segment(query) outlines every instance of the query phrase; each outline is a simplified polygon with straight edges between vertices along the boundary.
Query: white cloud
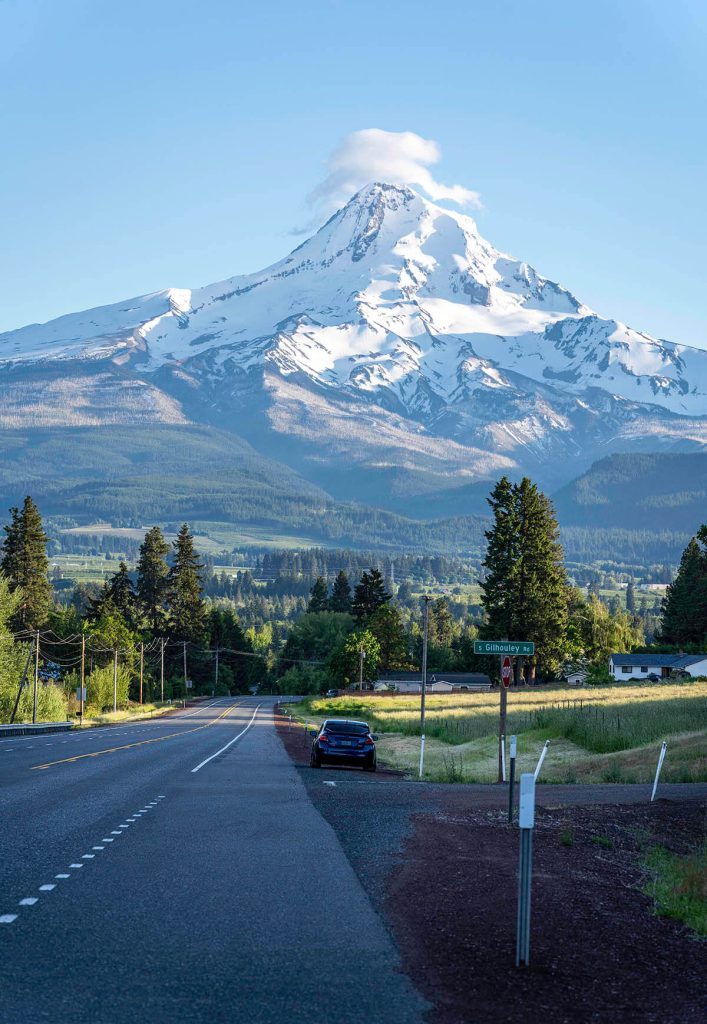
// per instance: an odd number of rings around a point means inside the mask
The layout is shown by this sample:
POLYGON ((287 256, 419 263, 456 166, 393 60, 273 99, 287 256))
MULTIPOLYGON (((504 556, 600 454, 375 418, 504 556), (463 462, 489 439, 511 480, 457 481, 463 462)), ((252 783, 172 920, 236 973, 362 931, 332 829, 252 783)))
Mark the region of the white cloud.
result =
POLYGON ((446 185, 436 180, 428 168, 441 160, 441 154, 437 143, 412 132, 389 132, 381 129, 372 128, 352 132, 337 146, 327 161, 328 175, 309 195, 308 201, 322 213, 329 214, 348 201, 357 190, 374 181, 420 187, 433 200, 448 199, 463 206, 482 207, 479 193, 458 185, 446 185))

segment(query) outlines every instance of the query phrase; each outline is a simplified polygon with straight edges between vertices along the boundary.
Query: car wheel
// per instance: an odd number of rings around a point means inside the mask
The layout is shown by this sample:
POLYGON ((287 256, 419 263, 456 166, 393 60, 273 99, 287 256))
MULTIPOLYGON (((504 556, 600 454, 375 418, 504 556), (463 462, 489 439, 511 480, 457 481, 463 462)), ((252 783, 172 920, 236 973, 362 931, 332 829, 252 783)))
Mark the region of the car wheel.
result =
POLYGON ((365 766, 364 770, 370 772, 375 772, 377 767, 375 758, 371 763, 365 766))
POLYGON ((310 767, 319 769, 321 767, 321 763, 319 759, 312 753, 310 760, 310 767))

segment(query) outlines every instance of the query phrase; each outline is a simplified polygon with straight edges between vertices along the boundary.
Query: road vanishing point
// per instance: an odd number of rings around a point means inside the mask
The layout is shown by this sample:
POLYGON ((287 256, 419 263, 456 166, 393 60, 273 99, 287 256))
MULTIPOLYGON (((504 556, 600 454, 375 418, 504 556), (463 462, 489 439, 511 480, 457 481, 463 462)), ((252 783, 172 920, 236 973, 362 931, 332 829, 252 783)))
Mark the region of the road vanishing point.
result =
POLYGON ((274 698, 219 699, 152 721, 84 731, 9 738, 0 741, 0 1020, 13 1024, 135 1024, 142 1021, 198 1024, 332 1021, 379 1020, 391 1024, 422 1022, 426 1004, 399 968, 399 956, 388 932, 362 888, 333 830, 316 809, 274 729, 274 698))

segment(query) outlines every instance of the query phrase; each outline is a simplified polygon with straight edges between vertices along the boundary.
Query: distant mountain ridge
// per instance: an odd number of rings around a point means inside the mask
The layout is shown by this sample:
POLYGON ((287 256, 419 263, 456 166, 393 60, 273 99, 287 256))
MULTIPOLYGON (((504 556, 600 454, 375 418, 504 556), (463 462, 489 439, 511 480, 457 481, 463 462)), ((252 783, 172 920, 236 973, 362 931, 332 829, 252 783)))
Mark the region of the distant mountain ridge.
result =
MULTIPOLYGON (((409 188, 376 183, 360 191, 311 238, 267 270, 196 289, 174 288, 0 334, 0 429, 7 431, 125 428, 142 434, 156 425, 215 428, 263 456, 263 466, 284 465, 289 473, 340 501, 358 501, 404 513, 440 517, 481 510, 487 482, 502 474, 530 473, 549 489, 563 486, 598 459, 616 452, 700 452, 707 448, 707 352, 656 339, 595 313, 568 290, 483 240, 472 218, 436 205, 409 188)), ((218 473, 218 461, 203 466, 204 473, 218 473)))

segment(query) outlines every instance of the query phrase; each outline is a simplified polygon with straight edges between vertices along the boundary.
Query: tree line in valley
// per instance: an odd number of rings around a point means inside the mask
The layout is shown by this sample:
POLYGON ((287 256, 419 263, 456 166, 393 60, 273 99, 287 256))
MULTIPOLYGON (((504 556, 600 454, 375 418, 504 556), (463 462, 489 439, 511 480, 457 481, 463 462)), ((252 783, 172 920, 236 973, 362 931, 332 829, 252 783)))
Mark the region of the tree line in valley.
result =
MULTIPOLYGON (((21 509, 13 508, 4 531, 0 580, 0 721, 9 717, 37 641, 42 665, 38 717, 58 717, 75 707, 74 690, 83 676, 89 705, 97 711, 111 706, 117 689, 119 704, 196 693, 236 693, 255 686, 279 692, 313 692, 371 682, 391 671, 420 671, 424 586, 415 584, 416 573, 455 577, 454 561, 414 556, 393 565, 363 568, 360 555, 338 552, 317 549, 306 555, 268 554, 256 568, 273 576, 261 583, 248 571, 231 574, 207 572, 187 523, 181 527, 171 545, 156 525, 145 533, 132 570, 124 560, 102 587, 80 584, 57 602, 49 579, 46 536, 39 511, 29 496, 21 509), (256 601, 280 602, 281 617, 268 616, 264 605, 256 615, 256 601), (321 568, 313 586, 303 573, 321 568), (296 582, 298 594, 286 592, 296 582)), ((515 484, 503 476, 489 496, 490 514, 480 575, 481 598, 475 607, 456 599, 453 591, 428 603, 429 672, 497 671, 497 660, 474 655, 474 639, 534 640, 537 656, 517 664, 518 682, 554 678, 571 668, 585 667, 596 682, 606 679, 609 653, 645 649, 644 620, 637 613, 635 588, 629 584, 625 607, 609 607, 596 591, 585 594, 569 581, 555 512, 549 499, 528 477, 515 484)), ((707 643, 707 526, 703 526, 685 548, 677 575, 662 602, 656 642, 674 650, 707 643)), ((30 714, 30 686, 23 687, 18 716, 30 714)))

